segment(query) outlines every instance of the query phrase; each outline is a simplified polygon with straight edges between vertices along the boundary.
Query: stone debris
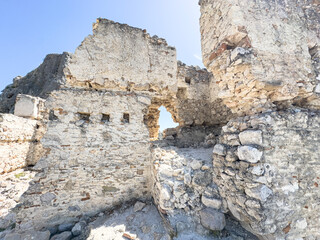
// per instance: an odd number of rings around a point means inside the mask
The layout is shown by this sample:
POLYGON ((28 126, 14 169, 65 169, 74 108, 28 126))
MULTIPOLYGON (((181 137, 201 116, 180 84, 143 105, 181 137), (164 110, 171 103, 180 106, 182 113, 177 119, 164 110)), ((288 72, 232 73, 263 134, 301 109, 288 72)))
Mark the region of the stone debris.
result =
POLYGON ((141 202, 139 202, 139 201, 135 203, 134 208, 134 212, 137 212, 143 210, 143 208, 147 205, 145 203, 141 202))
POLYGON ((52 240, 68 240, 72 239, 72 233, 70 231, 66 231, 64 232, 63 232, 59 234, 55 235, 51 238, 49 239, 52 240))
MULTIPOLYGON (((49 240, 50 238, 50 232, 48 231, 25 231, 27 232, 17 233, 8 233, 4 238, 4 240, 49 240)), ((52 238, 50 239, 59 240, 57 239, 65 240, 65 238, 52 238)), ((71 239, 70 237, 69 239, 71 239)))

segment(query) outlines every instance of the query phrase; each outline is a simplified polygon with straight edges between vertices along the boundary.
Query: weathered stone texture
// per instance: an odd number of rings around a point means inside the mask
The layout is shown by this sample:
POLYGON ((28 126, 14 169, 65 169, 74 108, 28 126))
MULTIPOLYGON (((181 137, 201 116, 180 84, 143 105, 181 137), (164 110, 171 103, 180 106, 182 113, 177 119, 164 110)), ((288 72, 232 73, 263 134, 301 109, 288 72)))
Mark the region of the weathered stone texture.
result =
MULTIPOLYGON (((189 224, 190 228, 197 230, 200 223, 200 211, 203 210, 203 215, 208 216, 206 209, 211 207, 204 204, 202 200, 204 198, 209 199, 206 203, 212 200, 221 201, 217 187, 212 180, 212 161, 210 159, 212 148, 188 148, 162 147, 152 147, 152 159, 153 163, 152 176, 152 192, 154 201, 160 208, 160 212, 165 212, 171 217, 171 221, 174 222, 176 216, 183 214, 193 216, 192 222, 186 217, 184 218, 185 224, 189 224)), ((221 211, 220 207, 217 203, 216 210, 221 211)), ((222 222, 221 213, 217 213, 222 222)), ((202 230, 201 234, 205 234, 205 230, 202 230)), ((219 221, 222 226, 226 224, 219 221)), ((223 228, 216 230, 222 230, 223 228)))
POLYGON ((42 119, 47 116, 46 114, 46 110, 44 104, 44 100, 38 97, 33 97, 28 95, 18 94, 16 98, 16 101, 14 109, 14 115, 21 117, 29 118, 34 119, 38 119, 38 120, 42 119))
POLYGON ((176 84, 176 75, 177 69, 175 48, 168 46, 165 40, 157 37, 152 37, 144 30, 117 23, 106 19, 97 19, 97 23, 93 24, 93 35, 88 36, 76 50, 69 60, 67 67, 67 83, 69 86, 86 87, 92 86, 98 88, 123 90, 154 91, 163 91, 170 90, 175 92, 176 84))
POLYGON ((32 152, 30 152, 30 147, 35 144, 34 142, 39 140, 38 136, 36 136, 36 131, 37 121, 35 120, 27 119, 15 116, 11 114, 0 114, 0 147, 1 151, 0 158, 0 174, 6 172, 13 171, 13 170, 27 166, 30 162, 34 162, 33 157, 34 157, 32 152))
POLYGON ((71 217, 77 217, 84 213, 91 214, 135 198, 148 198, 150 194, 149 185, 150 163, 149 138, 147 128, 143 121, 143 114, 147 109, 148 105, 140 101, 137 94, 125 92, 111 92, 76 90, 55 91, 47 100, 45 105, 51 112, 51 119, 48 123, 48 129, 42 140, 42 144, 49 151, 48 155, 40 160, 35 167, 39 172, 33 180, 28 190, 23 196, 17 217, 18 221, 24 221, 31 220, 34 228, 39 229, 44 226, 62 223, 71 217))
POLYGON ((213 75, 206 70, 198 67, 188 66, 178 61, 178 87, 176 96, 177 116, 180 121, 179 122, 181 126, 202 125, 207 126, 220 125, 225 123, 232 118, 232 113, 222 102, 218 97, 217 88, 213 75))
POLYGON ((318 74, 316 70, 318 63, 314 54, 318 52, 320 20, 318 1, 275 1, 256 1, 252 0, 246 1, 229 0, 225 1, 201 0, 201 17, 200 22, 201 28, 203 61, 208 70, 213 73, 219 87, 219 96, 228 107, 235 113, 242 115, 256 113, 290 104, 308 105, 307 102, 312 102, 313 108, 319 108, 315 99, 319 98, 314 91, 318 80, 316 78, 318 74))
POLYGON ((225 151, 214 151, 213 162, 215 176, 214 181, 219 187, 219 191, 232 214, 248 229, 262 239, 316 239, 320 237, 319 232, 320 220, 318 200, 320 196, 318 187, 319 183, 319 136, 320 116, 318 112, 296 109, 279 112, 271 112, 253 116, 234 119, 229 122, 223 129, 218 146, 224 146, 225 151), (230 138, 238 140, 231 143, 230 138), (251 133, 251 141, 247 141, 251 133), (242 148, 246 148, 243 153, 242 148))
POLYGON ((7 86, 2 92, 0 96, 0 113, 13 113, 17 95, 20 94, 24 94, 43 98, 47 98, 50 92, 59 88, 64 85, 65 80, 64 75, 64 69, 66 61, 68 58, 69 53, 64 53, 62 54, 50 54, 46 56, 42 64, 36 69, 29 73, 24 77, 19 76, 13 79, 13 83, 7 86))

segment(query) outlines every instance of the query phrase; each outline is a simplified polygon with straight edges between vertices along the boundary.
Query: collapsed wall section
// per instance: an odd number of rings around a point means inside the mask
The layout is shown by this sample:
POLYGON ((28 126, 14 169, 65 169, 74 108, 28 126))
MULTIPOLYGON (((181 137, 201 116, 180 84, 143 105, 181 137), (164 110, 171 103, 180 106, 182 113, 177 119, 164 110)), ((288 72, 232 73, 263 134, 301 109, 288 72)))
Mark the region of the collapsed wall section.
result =
POLYGON ((148 198, 150 195, 148 178, 150 165, 149 154, 150 156, 148 131, 143 121, 143 112, 147 110, 146 98, 133 93, 121 92, 111 92, 76 90, 67 89, 55 92, 47 99, 46 106, 50 111, 47 131, 42 140, 43 146, 48 150, 48 154, 40 160, 34 168, 39 172, 31 183, 29 189, 22 197, 22 203, 17 209, 17 223, 31 222, 33 228, 38 229, 45 226, 51 226, 65 222, 71 221, 83 214, 92 214, 136 198, 148 198))
POLYGON ((239 1, 231 0, 225 1, 201 0, 201 17, 200 21, 201 29, 203 61, 208 70, 213 73, 219 86, 219 95, 227 106, 235 113, 242 115, 255 113, 292 104, 306 105, 310 103, 315 108, 320 108, 315 101, 318 97, 316 89, 317 84, 316 59, 315 55, 319 50, 319 18, 319 2, 310 0, 306 1, 265 1, 239 1))

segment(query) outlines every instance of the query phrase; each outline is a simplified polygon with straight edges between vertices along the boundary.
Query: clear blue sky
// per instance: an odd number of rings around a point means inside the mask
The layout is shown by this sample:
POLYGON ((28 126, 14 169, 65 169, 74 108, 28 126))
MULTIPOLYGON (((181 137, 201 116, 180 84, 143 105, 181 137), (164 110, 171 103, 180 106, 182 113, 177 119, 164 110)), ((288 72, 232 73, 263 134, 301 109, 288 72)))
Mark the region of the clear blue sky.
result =
POLYGON ((46 55, 52 53, 73 52, 86 36, 92 33, 92 23, 99 17, 105 18, 145 29, 152 35, 157 35, 166 39, 169 44, 176 47, 178 59, 190 65, 202 65, 200 58, 201 54, 199 23, 200 12, 197 0, 0 0, 0 29, 1 33, 0 42, 0 89, 11 83, 13 78, 19 75, 23 76, 40 65, 46 55))

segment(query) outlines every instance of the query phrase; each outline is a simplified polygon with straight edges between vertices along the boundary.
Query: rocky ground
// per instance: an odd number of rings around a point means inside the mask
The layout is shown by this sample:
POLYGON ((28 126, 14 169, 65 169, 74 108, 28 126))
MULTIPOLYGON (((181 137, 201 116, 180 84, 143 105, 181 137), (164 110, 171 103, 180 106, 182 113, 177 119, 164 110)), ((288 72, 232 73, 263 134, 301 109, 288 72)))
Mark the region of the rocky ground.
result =
POLYGON ((22 194, 28 187, 29 183, 36 173, 30 169, 20 169, 0 176, 0 212, 1 216, 0 225, 0 239, 9 240, 29 240, 33 239, 42 240, 66 240, 70 239, 83 240, 81 239, 98 240, 136 239, 145 240, 167 240, 171 239, 182 240, 207 240, 212 239, 235 240, 254 239, 245 232, 238 223, 227 217, 227 224, 225 230, 218 232, 208 231, 204 237, 184 226, 181 222, 177 221, 175 226, 170 226, 165 218, 161 217, 157 209, 152 202, 146 203, 138 202, 125 205, 113 211, 102 212, 96 216, 92 217, 83 216, 78 223, 63 224, 40 232, 28 231, 18 233, 14 232, 15 222, 15 214, 9 211, 19 203, 19 199, 22 194))

